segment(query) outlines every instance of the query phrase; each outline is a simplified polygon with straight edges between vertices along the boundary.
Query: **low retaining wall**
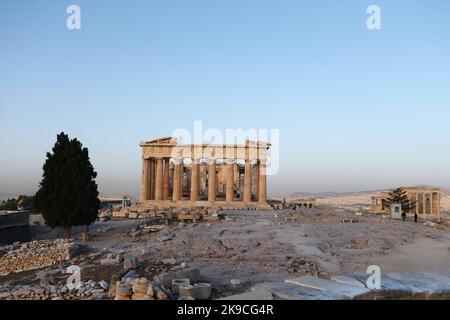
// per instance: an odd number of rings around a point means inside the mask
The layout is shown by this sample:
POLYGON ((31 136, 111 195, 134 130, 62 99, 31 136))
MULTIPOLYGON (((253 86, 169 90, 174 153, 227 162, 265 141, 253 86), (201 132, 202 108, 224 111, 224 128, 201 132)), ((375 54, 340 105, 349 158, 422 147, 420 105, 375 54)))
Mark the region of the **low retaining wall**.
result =
POLYGON ((73 241, 59 240, 51 240, 33 241, 25 243, 6 246, 0 248, 0 275, 5 275, 25 271, 38 269, 58 264, 60 262, 70 260, 78 247, 73 241))

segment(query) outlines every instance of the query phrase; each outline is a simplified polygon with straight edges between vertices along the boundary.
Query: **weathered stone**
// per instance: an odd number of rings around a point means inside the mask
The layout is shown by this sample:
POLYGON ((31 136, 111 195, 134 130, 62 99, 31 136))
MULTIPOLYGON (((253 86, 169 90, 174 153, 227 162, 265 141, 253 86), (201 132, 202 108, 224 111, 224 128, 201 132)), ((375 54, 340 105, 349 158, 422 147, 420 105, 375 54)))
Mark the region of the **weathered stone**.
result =
POLYGON ((117 273, 112 276, 109 285, 109 293, 108 293, 111 298, 115 297, 117 284, 127 272, 127 270, 124 270, 117 273))
POLYGON ((167 294, 158 287, 153 288, 155 289, 155 298, 158 300, 167 300, 168 298, 167 294))
POLYGON ((184 268, 186 269, 182 269, 165 273, 163 273, 155 277, 155 280, 158 285, 163 285, 166 287, 170 287, 172 284, 172 280, 177 279, 183 279, 187 278, 193 283, 197 282, 200 278, 200 273, 198 269, 196 268, 184 268))
POLYGON ((190 297, 194 298, 194 286, 193 286, 189 284, 182 284, 178 286, 178 295, 181 297, 190 297))
POLYGON ((144 295, 147 293, 149 284, 147 279, 145 278, 138 278, 140 279, 135 279, 132 284, 132 289, 134 294, 139 294, 144 295))
POLYGON ((158 241, 162 242, 166 242, 167 241, 172 240, 173 236, 174 235, 169 234, 171 235, 165 235, 158 238, 158 241))
POLYGON ((89 291, 90 294, 95 294, 102 293, 105 291, 102 289, 91 289, 93 290, 89 291))
POLYGON ((118 263, 122 263, 124 261, 125 257, 121 254, 117 254, 115 258, 116 262, 118 263))
POLYGON ((176 260, 174 259, 163 259, 161 262, 166 265, 176 265, 176 260))
POLYGON ((350 300, 347 296, 340 294, 332 292, 320 290, 312 288, 304 287, 293 284, 285 283, 264 283, 262 284, 258 284, 253 287, 251 291, 265 290, 271 293, 275 299, 288 300, 350 300))
POLYGON ((173 279, 172 282, 172 292, 174 295, 178 295, 179 293, 179 287, 182 285, 190 285, 190 280, 189 278, 186 278, 182 279, 173 279))
POLYGON ((309 276, 301 276, 303 277, 292 278, 284 280, 286 283, 293 284, 304 287, 309 288, 315 289, 327 292, 335 293, 339 295, 343 295, 351 299, 355 298, 357 296, 368 293, 370 291, 366 288, 361 288, 363 287, 339 283, 337 282, 309 276))
POLYGON ((54 265, 60 262, 67 261, 78 251, 79 247, 75 242, 57 239, 59 240, 48 240, 34 241, 23 243, 18 243, 3 247, 2 252, 6 253, 0 256, 0 275, 6 275, 10 273, 14 273, 38 269, 54 265))
POLYGON ((124 269, 136 269, 138 266, 138 258, 134 256, 126 256, 124 260, 124 269))
POLYGON ((109 286, 107 282, 103 280, 99 282, 98 281, 98 285, 104 290, 108 290, 109 288, 109 286))
POLYGON ((115 259, 111 259, 105 258, 107 259, 102 259, 100 262, 101 265, 113 265, 118 264, 117 260, 115 259))
MULTIPOLYGON (((394 279, 390 277, 386 274, 381 274, 381 290, 374 290, 370 291, 366 294, 357 298, 362 299, 394 299, 398 300, 405 299, 412 299, 412 294, 409 287, 394 279)), ((365 284, 369 276, 368 274, 362 273, 356 273, 348 276, 354 277, 365 284)))
POLYGON ((131 281, 139 277, 139 275, 133 270, 132 270, 128 272, 123 276, 122 280, 126 280, 125 281, 129 279, 131 281))
POLYGON ((155 294, 155 290, 152 283, 151 284, 149 281, 147 290, 146 295, 151 297, 153 298, 155 294))
POLYGON ((194 295, 196 299, 201 300, 206 300, 210 299, 211 295, 211 284, 207 283, 198 283, 194 284, 194 295))
POLYGON ((122 297, 131 296, 133 292, 132 291, 132 286, 127 284, 118 283, 117 286, 116 293, 116 297, 117 295, 122 297))
POLYGON ((218 299, 219 300, 227 300, 246 301, 267 300, 274 300, 274 299, 271 292, 266 290, 255 290, 253 291, 244 293, 230 296, 218 299))
POLYGON ((0 292, 0 299, 5 299, 10 297, 11 295, 11 293, 7 291, 5 292, 0 292))
POLYGON ((345 276, 334 276, 330 279, 339 283, 350 285, 362 288, 366 288, 366 285, 364 284, 360 281, 354 278, 349 277, 345 276))

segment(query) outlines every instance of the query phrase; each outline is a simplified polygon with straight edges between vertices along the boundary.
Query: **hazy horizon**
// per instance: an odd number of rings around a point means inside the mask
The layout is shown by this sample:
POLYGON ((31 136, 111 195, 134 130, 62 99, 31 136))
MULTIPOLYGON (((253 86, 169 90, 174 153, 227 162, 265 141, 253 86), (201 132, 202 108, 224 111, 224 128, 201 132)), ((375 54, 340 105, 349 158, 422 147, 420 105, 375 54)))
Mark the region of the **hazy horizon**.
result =
POLYGON ((450 111, 450 22, 447 18, 450 2, 434 1, 434 5, 407 1, 375 1, 382 11, 382 30, 370 31, 366 27, 368 1, 302 3, 298 1, 271 2, 241 1, 214 2, 201 0, 193 2, 177 1, 114 1, 75 1, 81 8, 82 30, 66 29, 67 8, 73 1, 0 1, 0 118, 2 122, 0 129, 0 195, 34 194, 41 178, 46 152, 50 151, 59 132, 64 131, 72 138, 78 138, 89 150, 101 194, 139 194, 141 167, 139 142, 169 135, 178 128, 193 129, 194 121, 201 120, 206 129, 280 129, 280 172, 268 178, 268 195, 273 196, 296 192, 351 192, 386 189, 394 186, 427 185, 450 187, 449 163, 450 111))

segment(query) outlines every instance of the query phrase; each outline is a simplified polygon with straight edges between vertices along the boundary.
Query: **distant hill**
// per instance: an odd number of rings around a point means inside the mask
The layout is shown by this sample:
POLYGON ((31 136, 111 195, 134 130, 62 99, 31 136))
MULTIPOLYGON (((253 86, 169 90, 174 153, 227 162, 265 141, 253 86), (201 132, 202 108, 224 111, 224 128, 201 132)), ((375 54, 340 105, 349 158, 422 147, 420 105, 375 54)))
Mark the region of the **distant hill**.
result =
MULTIPOLYGON (((387 191, 394 189, 393 187, 389 189, 375 190, 369 191, 347 192, 322 192, 316 193, 300 192, 296 192, 286 196, 286 199, 301 198, 312 197, 316 198, 318 204, 337 205, 367 205, 367 206, 371 204, 371 196, 387 191)), ((450 188, 441 188, 441 207, 445 210, 450 210, 450 188)), ((431 186, 425 185, 417 185, 413 187, 418 187, 431 188, 431 186)))
MULTIPOLYGON (((391 188, 383 189, 352 192, 333 192, 331 191, 314 193, 306 192, 295 192, 285 196, 287 198, 296 198, 309 197, 322 198, 339 197, 360 196, 364 196, 371 195, 392 190, 395 188, 393 187, 391 188)), ((441 193, 443 197, 450 195, 450 188, 445 188, 441 187, 441 193)), ((424 185, 416 185, 412 187, 418 187, 431 188, 434 186, 424 185)))
POLYGON ((329 191, 325 192, 314 193, 302 192, 296 192, 289 195, 286 197, 293 198, 309 197, 322 198, 334 197, 351 196, 360 196, 382 192, 389 190, 389 189, 384 190, 363 191, 353 192, 340 192, 342 193, 329 191))

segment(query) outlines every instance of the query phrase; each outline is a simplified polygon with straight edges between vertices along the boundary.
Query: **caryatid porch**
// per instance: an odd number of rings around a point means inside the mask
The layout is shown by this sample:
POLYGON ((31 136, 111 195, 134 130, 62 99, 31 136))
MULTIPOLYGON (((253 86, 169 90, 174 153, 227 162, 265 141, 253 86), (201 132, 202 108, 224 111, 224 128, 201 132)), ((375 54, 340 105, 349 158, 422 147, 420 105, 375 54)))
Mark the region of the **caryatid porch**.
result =
POLYGON ((266 201, 267 189, 266 168, 267 154, 270 144, 263 142, 256 142, 248 141, 243 145, 178 145, 175 138, 169 137, 141 143, 143 164, 142 169, 141 196, 140 196, 141 204, 148 204, 164 206, 216 206, 224 208, 269 208, 266 201))

